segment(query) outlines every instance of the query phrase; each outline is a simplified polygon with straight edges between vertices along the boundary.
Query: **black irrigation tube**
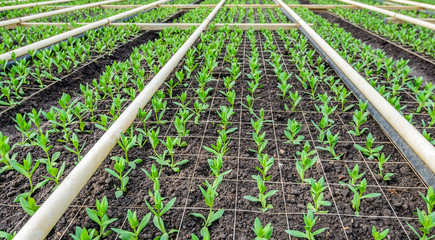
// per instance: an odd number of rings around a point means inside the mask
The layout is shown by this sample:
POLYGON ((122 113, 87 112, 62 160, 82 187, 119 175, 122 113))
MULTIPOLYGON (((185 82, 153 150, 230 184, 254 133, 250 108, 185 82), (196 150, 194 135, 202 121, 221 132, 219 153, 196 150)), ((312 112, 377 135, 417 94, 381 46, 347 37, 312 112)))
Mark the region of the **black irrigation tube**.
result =
MULTIPOLYGON (((389 123, 379 112, 365 97, 355 86, 330 58, 326 54, 314 41, 306 32, 306 31, 299 26, 299 31, 309 40, 311 44, 320 54, 325 60, 333 69, 337 74, 352 91, 360 100, 368 102, 368 108, 369 111, 373 117, 380 125, 384 131, 411 164, 413 168, 417 171, 426 184, 429 186, 435 187, 435 175, 401 137, 392 127, 389 123)), ((281 11, 293 22, 296 22, 294 18, 293 18, 288 14, 281 7, 281 11)))

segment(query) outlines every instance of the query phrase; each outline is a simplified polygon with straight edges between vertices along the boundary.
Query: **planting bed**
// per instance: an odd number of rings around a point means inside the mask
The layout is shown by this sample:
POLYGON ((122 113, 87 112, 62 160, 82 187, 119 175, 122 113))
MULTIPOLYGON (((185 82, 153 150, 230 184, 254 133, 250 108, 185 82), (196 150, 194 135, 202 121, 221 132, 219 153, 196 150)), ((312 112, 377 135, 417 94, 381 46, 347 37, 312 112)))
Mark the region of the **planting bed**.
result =
MULTIPOLYGON (((417 234, 421 234, 421 220, 433 208, 435 195, 423 176, 391 138, 390 132, 380 125, 346 83, 300 30, 243 30, 226 27, 214 29, 218 23, 292 23, 281 8, 223 7, 217 13, 208 30, 204 31, 168 76, 130 126, 48 234, 45 239, 130 239, 225 239, 253 239, 257 236, 253 229, 270 223, 274 234, 263 239, 300 239, 305 234, 306 218, 317 217, 312 229, 316 239, 373 239, 373 226, 380 232, 388 230, 388 239, 418 239, 417 234), (143 218, 150 219, 142 231, 132 234, 136 229, 132 212, 137 213, 138 225, 143 218), (352 203, 355 193, 365 195, 358 208, 352 203), (265 188, 266 201, 255 202, 261 188, 265 188), (161 195, 165 211, 161 217, 158 213, 161 195), (99 202, 109 205, 106 212, 99 202), (315 183, 321 190, 315 195, 315 183), (106 224, 97 224, 101 217, 106 224), (429 196, 428 204, 422 196, 429 196), (418 217, 416 211, 425 212, 418 217)), ((105 27, 53 50, 42 50, 39 56, 65 61, 68 46, 89 46, 89 54, 68 71, 59 70, 58 66, 40 67, 36 58, 17 63, 27 63, 24 87, 18 87, 22 92, 14 95, 14 102, 0 107, 0 237, 6 238, 21 230, 37 210, 73 170, 89 160, 85 157, 113 123, 123 119, 122 113, 159 75, 196 28, 185 31, 170 27, 160 31, 139 31, 137 27, 105 27), (30 182, 18 165, 31 159, 35 169, 30 182), (35 69, 57 72, 45 75, 41 84, 36 81, 35 69), (106 48, 101 39, 111 40, 115 35, 117 40, 106 48)), ((331 13, 314 13, 304 8, 294 8, 296 12, 345 59, 424 136, 434 145, 435 129, 433 67, 430 62, 422 60, 420 66, 414 65, 419 56, 404 51, 395 53, 390 43, 364 36, 360 30, 331 13)), ((159 8, 139 14, 126 22, 202 23, 214 8, 200 7, 184 11, 174 8, 159 8)), ((97 20, 129 10, 123 9, 91 9, 36 21, 51 22, 85 21, 86 14, 97 20)), ((1 73, 1 88, 12 88, 14 78, 23 76, 12 68, 1 73)), ((233 0, 224 4, 277 4, 271 1, 241 1, 233 0)), ((219 4, 212 0, 206 0, 195 4, 219 4)), ((6 103, 11 103, 3 93, 0 100, 6 103)), ((132 1, 112 4, 145 4, 132 1)), ((187 1, 173 1, 172 4, 191 4, 187 1)), ((14 47, 2 48, 2 53, 18 47, 14 47)), ((428 235, 435 234, 429 226, 428 235)))

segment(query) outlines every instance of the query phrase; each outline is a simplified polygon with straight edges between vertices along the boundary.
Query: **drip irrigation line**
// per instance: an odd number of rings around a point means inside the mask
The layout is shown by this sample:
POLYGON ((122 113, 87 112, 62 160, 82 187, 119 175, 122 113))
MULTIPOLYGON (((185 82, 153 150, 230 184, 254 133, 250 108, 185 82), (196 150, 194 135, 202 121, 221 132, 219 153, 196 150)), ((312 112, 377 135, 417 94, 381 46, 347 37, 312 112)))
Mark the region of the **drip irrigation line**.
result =
MULTIPOLYGON (((430 186, 435 187, 435 175, 405 141, 390 124, 361 92, 323 50, 304 29, 300 27, 299 30, 309 41, 313 46, 343 81, 352 91, 359 99, 368 103, 368 109, 373 117, 380 125, 388 136, 394 143, 402 153, 408 160, 414 168, 420 175, 427 185, 430 186)), ((281 8, 281 10, 292 22, 296 22, 294 18, 281 8)))

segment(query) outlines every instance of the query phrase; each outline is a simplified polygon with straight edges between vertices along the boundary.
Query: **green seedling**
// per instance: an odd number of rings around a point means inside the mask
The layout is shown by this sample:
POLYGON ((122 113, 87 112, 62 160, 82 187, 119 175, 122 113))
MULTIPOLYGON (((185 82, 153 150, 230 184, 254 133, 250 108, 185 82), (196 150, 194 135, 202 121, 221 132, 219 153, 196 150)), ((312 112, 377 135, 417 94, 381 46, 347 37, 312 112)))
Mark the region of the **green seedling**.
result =
POLYGON ((320 234, 329 228, 322 228, 317 230, 313 232, 314 225, 315 225, 318 218, 319 217, 314 217, 313 211, 309 210, 307 214, 305 216, 304 214, 304 219, 305 227, 304 225, 305 232, 298 231, 296 230, 285 230, 287 231, 285 232, 294 237, 303 238, 310 240, 315 240, 315 236, 320 234))
POLYGON ((365 173, 366 172, 360 173, 359 172, 359 166, 357 163, 352 170, 352 172, 347 166, 347 171, 350 178, 348 183, 353 186, 359 185, 357 183, 359 179, 363 177, 365 173))
POLYGON ((0 170, 0 174, 4 172, 5 171, 13 169, 12 165, 11 164, 11 160, 15 160, 15 159, 18 154, 19 153, 16 153, 11 156, 10 153, 11 148, 9 144, 9 138, 0 132, 0 157, 1 155, 0 163, 2 163, 6 166, 3 166, 0 170))
POLYGON ((23 197, 20 197, 19 200, 21 206, 29 216, 33 216, 35 213, 35 212, 41 207, 36 205, 36 200, 29 196, 28 195, 27 200, 23 197))
MULTIPOLYGON (((309 152, 305 151, 301 151, 303 152, 300 152, 300 162, 298 159, 296 162, 296 169, 298 173, 302 183, 306 182, 305 181, 305 177, 306 171, 308 171, 316 162, 318 158, 317 156, 316 156, 311 159, 310 156, 309 152)), ((308 147, 309 149, 309 144, 308 147)))
POLYGON ((212 159, 208 159, 208 163, 213 175, 216 177, 223 176, 231 172, 233 170, 229 170, 221 174, 220 173, 221 167, 222 169, 223 161, 223 157, 220 155, 219 155, 212 159))
POLYGON ((328 213, 328 211, 319 211, 320 207, 323 206, 331 206, 331 202, 324 200, 324 196, 323 191, 327 189, 327 186, 325 186, 324 179, 322 176, 317 182, 312 178, 308 180, 306 180, 311 186, 310 193, 311 193, 314 205, 312 203, 308 203, 307 208, 309 210, 320 213, 328 213))
POLYGON ((337 154, 334 148, 336 145, 338 141, 339 137, 339 133, 338 133, 335 135, 334 135, 328 130, 326 134, 327 141, 326 144, 328 144, 328 147, 317 147, 317 149, 319 149, 327 151, 333 156, 332 159, 336 160, 340 160, 340 157, 344 154, 337 154))
POLYGON ((138 220, 136 211, 132 212, 131 210, 128 210, 127 217, 129 223, 131 228, 134 231, 129 231, 121 229, 116 228, 112 228, 112 230, 120 235, 119 237, 123 240, 137 240, 139 239, 139 235, 146 226, 148 223, 151 217, 151 213, 149 213, 143 217, 141 221, 138 220))
POLYGON ((131 162, 128 158, 128 151, 132 148, 138 144, 136 144, 137 140, 137 136, 129 137, 125 136, 122 132, 121 134, 121 137, 119 141, 118 140, 118 145, 122 148, 125 154, 125 160, 128 165, 133 169, 135 169, 137 164, 141 163, 142 161, 142 159, 136 159, 132 161, 131 162))
POLYGON ((430 235, 430 233, 433 227, 435 227, 435 213, 430 213, 428 214, 424 211, 420 211, 417 207, 417 215, 420 223, 422 227, 418 228, 422 233, 421 232, 421 236, 418 231, 407 222, 406 222, 410 229, 417 235, 418 239, 423 240, 427 240, 435 238, 435 235, 430 235))
POLYGON ((316 124, 313 120, 312 122, 314 127, 319 131, 318 140, 321 142, 323 142, 325 137, 325 132, 329 131, 329 130, 333 127, 329 125, 334 122, 327 116, 323 116, 319 124, 316 124))
MULTIPOLYGON (((20 132, 22 133, 22 140, 19 144, 18 142, 19 145, 24 145, 28 143, 30 141, 31 143, 32 139, 36 136, 36 133, 35 132, 31 130, 32 121, 31 120, 27 121, 26 119, 26 115, 22 115, 18 113, 15 118, 14 121, 16 124, 16 129, 20 132)), ((2 134, 1 136, 0 134, 0 140, 1 138, 2 134)), ((0 148, 1 150, 1 146, 0 148)))
POLYGON ((366 128, 360 129, 361 125, 365 123, 369 114, 369 112, 365 112, 357 110, 356 110, 353 115, 353 121, 351 124, 355 125, 355 129, 354 130, 350 130, 347 132, 355 136, 359 136, 367 130, 369 128, 366 128))
POLYGON ((383 153, 377 157, 378 163, 379 172, 378 174, 381 178, 382 176, 383 181, 388 181, 392 179, 390 178, 396 174, 394 173, 387 173, 383 172, 384 168, 383 165, 389 160, 390 156, 387 157, 386 158, 384 153, 383 153))
POLYGON ((273 209, 273 208, 272 204, 268 203, 267 204, 267 199, 272 196, 278 192, 278 190, 272 190, 266 193, 266 188, 265 183, 260 175, 252 175, 251 177, 255 180, 257 181, 257 186, 259 191, 258 198, 257 197, 249 196, 244 196, 245 199, 250 201, 253 202, 260 202, 262 208, 258 208, 264 212, 265 212, 269 209, 273 209))
POLYGON ((47 171, 48 172, 50 176, 44 176, 45 179, 53 181, 56 183, 56 187, 53 188, 54 191, 59 185, 60 178, 62 175, 65 169, 65 161, 60 168, 53 167, 49 165, 46 165, 47 171))
POLYGON ((76 134, 74 133, 73 133, 71 138, 70 139, 73 145, 74 149, 71 148, 65 145, 64 146, 68 151, 77 155, 77 162, 75 162, 75 164, 79 164, 77 163, 80 162, 83 157, 82 158, 81 154, 85 146, 86 142, 86 139, 85 141, 81 147, 80 148, 79 140, 76 134))
POLYGON ((163 117, 166 110, 167 105, 167 101, 163 101, 163 97, 165 96, 160 97, 157 95, 155 96, 154 96, 152 100, 152 104, 155 115, 156 123, 159 124, 165 124, 166 122, 166 120, 162 120, 163 117))
POLYGON ((360 207, 361 201, 362 199, 366 199, 373 198, 381 196, 381 194, 379 193, 371 193, 364 195, 362 195, 366 192, 367 182, 365 178, 364 178, 359 185, 355 185, 340 183, 341 184, 347 186, 354 194, 354 196, 351 202, 352 203, 352 207, 355 212, 355 216, 359 216, 360 207))
POLYGON ((421 195, 427 206, 427 209, 428 213, 432 213, 433 212, 433 208, 435 204, 435 198, 434 189, 430 186, 427 191, 427 193, 425 197, 420 191, 419 194, 421 195))
POLYGON ((224 213, 223 209, 216 211, 216 212, 212 210, 215 201, 215 197, 219 195, 218 194, 217 189, 223 180, 223 176, 221 174, 220 176, 216 178, 212 185, 207 180, 203 183, 207 188, 207 190, 200 186, 199 187, 203 196, 204 196, 204 200, 206 204, 209 208, 209 213, 207 217, 206 218, 203 214, 197 213, 191 213, 189 214, 193 216, 201 219, 204 221, 200 232, 203 239, 210 239, 210 235, 208 227, 211 226, 212 223, 216 221, 222 217, 224 213))
POLYGON ((107 131, 109 127, 108 125, 109 121, 109 118, 105 115, 100 115, 100 120, 95 123, 95 127, 104 131, 107 131))
POLYGON ((116 190, 115 194, 116 198, 118 198, 123 195, 124 191, 125 193, 127 189, 126 187, 129 181, 129 179, 128 175, 131 171, 133 168, 128 169, 126 173, 124 173, 125 167, 126 169, 127 161, 122 157, 114 156, 110 158, 115 161, 114 168, 114 170, 108 168, 104 169, 110 174, 119 180, 120 180, 120 186, 114 186, 116 190))
POLYGON ((376 158, 374 157, 379 157, 379 153, 383 148, 384 146, 382 145, 375 148, 373 148, 373 143, 375 139, 372 135, 370 132, 367 137, 366 144, 365 148, 357 144, 354 144, 354 147, 358 150, 363 153, 363 155, 367 156, 369 160, 376 158))
MULTIPOLYGON (((292 106, 290 110, 292 111, 296 111, 296 108, 298 104, 299 104, 302 99, 302 98, 298 93, 298 91, 293 92, 289 91, 289 98, 288 98, 290 101, 291 106, 292 106)), ((288 110, 290 109, 285 104, 285 109, 288 110)))
POLYGON ((178 137, 175 138, 167 136, 166 142, 160 139, 160 142, 168 149, 164 151, 170 155, 171 159, 169 160, 157 158, 154 159, 161 165, 170 167, 174 172, 179 172, 180 170, 179 166, 186 164, 189 160, 185 159, 179 162, 174 162, 174 147, 180 144, 180 138, 178 137))
POLYGON ((41 133, 41 134, 36 136, 36 145, 40 147, 45 153, 47 157, 40 160, 41 162, 47 165, 55 166, 57 164, 56 162, 60 156, 60 152, 55 152, 51 157, 49 153, 49 152, 53 147, 53 145, 46 145, 50 142, 49 137, 49 132, 46 132, 46 134, 41 133))
POLYGON ((274 158, 272 157, 269 158, 268 154, 257 154, 257 158, 262 168, 261 168, 257 166, 256 168, 262 175, 263 182, 264 181, 269 181, 272 176, 271 175, 267 176, 267 174, 272 167, 274 162, 274 158))
POLYGON ((386 238, 389 232, 389 229, 385 229, 384 231, 380 232, 378 232, 375 226, 373 226, 372 231, 372 236, 374 239, 375 240, 382 240, 386 238))
POLYGON ((273 231, 273 226, 269 222, 266 226, 262 227, 262 225, 258 217, 256 217, 254 224, 254 228, 250 228, 255 232, 256 236, 255 240, 268 240, 272 237, 273 231))
POLYGON ((0 231, 0 238, 8 240, 11 240, 15 237, 17 233, 15 231, 13 234, 5 232, 6 231, 0 231))
POLYGON ((160 182, 159 180, 161 175, 162 169, 161 167, 160 170, 157 170, 157 167, 153 164, 151 168, 151 173, 149 173, 146 169, 142 169, 142 171, 144 171, 147 176, 153 183, 153 191, 149 190, 149 194, 152 198, 153 195, 153 192, 161 190, 160 189, 160 182))
POLYGON ((199 121, 201 112, 203 112, 209 108, 209 106, 208 104, 200 103, 197 99, 194 103, 194 111, 195 115, 194 122, 196 124, 200 124, 200 122, 199 121))
POLYGON ((37 190, 45 185, 46 185, 49 180, 44 180, 40 182, 35 185, 33 185, 32 178, 33 175, 38 168, 41 160, 37 160, 34 165, 31 154, 32 153, 28 153, 25 159, 23 159, 23 164, 18 163, 16 160, 11 160, 11 164, 12 168, 24 176, 28 179, 30 188, 29 192, 24 193, 20 194, 16 197, 15 202, 18 202, 20 198, 24 198, 25 199, 27 198, 33 193, 37 190))
POLYGON ((108 207, 108 201, 106 197, 102 197, 104 198, 100 202, 97 198, 96 203, 96 207, 97 211, 89 208, 85 208, 89 218, 99 225, 100 229, 99 233, 97 233, 99 238, 100 239, 104 238, 108 236, 112 233, 112 230, 106 231, 111 223, 115 222, 118 218, 108 218, 110 217, 106 214, 108 207))
POLYGON ((86 228, 82 228, 77 226, 74 234, 71 233, 70 236, 75 240, 97 240, 99 239, 98 232, 94 229, 87 230, 86 228))
POLYGON ((179 231, 175 229, 171 229, 168 231, 166 230, 164 222, 162 217, 165 213, 169 211, 174 204, 176 200, 176 197, 172 198, 166 205, 164 204, 163 203, 164 198, 161 196, 159 191, 155 191, 153 195, 154 205, 152 206, 145 198, 145 202, 148 208, 151 212, 153 215, 153 223, 155 227, 163 234, 155 238, 157 240, 169 240, 170 235, 171 235, 178 232, 179 231))
POLYGON ((297 121, 296 119, 291 119, 293 120, 288 119, 288 123, 286 128, 284 132, 285 135, 288 139, 289 140, 284 143, 296 144, 294 145, 300 145, 301 141, 303 141, 304 137, 305 136, 297 136, 301 130, 302 124, 297 121))

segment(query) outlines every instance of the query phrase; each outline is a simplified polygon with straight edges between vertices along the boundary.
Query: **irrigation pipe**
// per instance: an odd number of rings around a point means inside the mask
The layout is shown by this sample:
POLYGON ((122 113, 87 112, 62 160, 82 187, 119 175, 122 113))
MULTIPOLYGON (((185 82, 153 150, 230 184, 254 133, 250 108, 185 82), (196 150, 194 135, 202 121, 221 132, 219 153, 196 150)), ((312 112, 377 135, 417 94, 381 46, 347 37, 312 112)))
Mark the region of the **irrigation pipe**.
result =
POLYGON ((33 3, 17 5, 10 6, 0 7, 0 12, 2 11, 6 11, 19 9, 30 8, 47 5, 62 3, 74 1, 75 0, 59 0, 57 1, 49 1, 33 3))
POLYGON ((417 2, 406 0, 390 0, 388 1, 404 4, 416 6, 427 9, 435 10, 435 5, 425 3, 417 2))
POLYGON ((345 3, 354 5, 361 8, 373 11, 389 16, 393 17, 397 19, 417 25, 433 30, 435 30, 435 24, 429 23, 418 19, 394 12, 369 5, 354 1, 350 0, 336 0, 345 3))
POLYGON ((0 55, 0 59, 8 60, 8 61, 12 59, 12 53, 15 53, 17 57, 23 56, 32 50, 37 50, 69 38, 70 37, 77 35, 96 28, 103 26, 134 14, 156 6, 164 3, 170 0, 160 0, 155 2, 145 5, 144 6, 127 11, 96 22, 59 34, 37 42, 30 44, 8 52, 0 55))
POLYGON ((378 111, 388 122, 391 126, 427 166, 431 171, 435 173, 435 147, 411 124, 381 95, 348 63, 319 35, 302 19, 292 10, 281 1, 283 0, 275 0, 300 26, 326 54, 340 69, 348 78, 351 82, 378 111))
POLYGON ((42 18, 56 15, 69 12, 85 9, 98 7, 104 4, 109 4, 111 3, 123 1, 124 0, 107 0, 109 1, 104 1, 88 4, 81 5, 69 8, 62 9, 46 12, 28 16, 1 21, 0 22, 0 27, 3 27, 15 24, 19 24, 25 22, 34 20, 42 18))
POLYGON ((110 152, 120 138, 121 134, 126 131, 136 118, 139 110, 145 107, 148 102, 185 55, 186 53, 199 37, 203 31, 213 19, 226 0, 222 0, 207 17, 204 21, 169 60, 151 81, 147 85, 144 89, 118 118, 105 133, 89 151, 86 155, 36 212, 27 222, 14 238, 14 240, 35 240, 44 239, 69 206, 98 168, 110 152))

